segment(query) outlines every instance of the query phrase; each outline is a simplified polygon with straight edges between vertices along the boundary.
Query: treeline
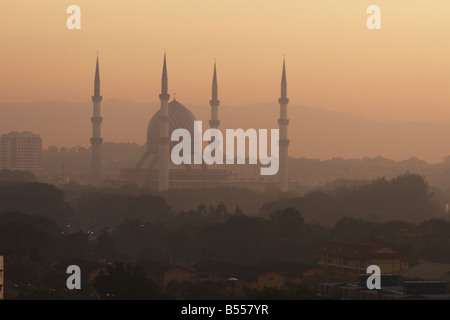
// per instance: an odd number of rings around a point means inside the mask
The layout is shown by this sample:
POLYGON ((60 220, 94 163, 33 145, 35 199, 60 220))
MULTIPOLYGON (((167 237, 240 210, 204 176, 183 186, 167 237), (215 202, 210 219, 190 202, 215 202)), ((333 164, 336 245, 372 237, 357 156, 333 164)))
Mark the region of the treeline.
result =
POLYGON ((0 183, 0 212, 20 212, 26 214, 44 216, 62 225, 69 224, 76 228, 98 232, 106 227, 114 228, 126 218, 146 221, 171 221, 176 214, 199 211, 199 208, 204 207, 211 211, 210 207, 215 207, 219 204, 233 210, 238 207, 245 215, 262 217, 268 219, 272 213, 291 207, 301 212, 306 221, 318 223, 323 226, 332 227, 336 222, 344 217, 350 217, 372 221, 402 220, 412 222, 419 222, 426 219, 446 217, 443 206, 437 203, 426 181, 420 176, 407 173, 390 180, 380 178, 369 183, 350 186, 340 185, 330 191, 315 191, 302 196, 272 192, 258 192, 241 188, 220 188, 181 190, 171 190, 161 193, 136 188, 108 189, 96 189, 92 187, 73 184, 68 184, 59 189, 51 185, 38 183, 16 183, 8 182, 0 183))
POLYGON ((180 213, 172 216, 171 221, 164 222, 157 220, 144 223, 140 220, 130 219, 126 220, 115 229, 111 231, 104 229, 98 240, 98 244, 101 248, 97 251, 97 255, 108 260, 118 260, 128 262, 132 262, 145 259, 156 260, 163 262, 189 264, 210 259, 248 264, 254 263, 269 258, 301 262, 316 263, 317 255, 316 251, 327 236, 328 231, 322 228, 305 224, 300 212, 291 208, 287 208, 280 212, 276 212, 268 219, 246 216, 238 209, 231 213, 220 203, 217 207, 206 208, 200 205, 198 210, 180 213))
MULTIPOLYGON (((145 260, 187 265, 211 259, 247 264, 269 259, 315 265, 319 259, 318 250, 325 242, 333 240, 374 241, 386 241, 401 245, 412 263, 420 259, 450 263, 450 224, 443 211, 434 201, 426 183, 420 176, 406 174, 391 180, 379 179, 369 184, 356 187, 340 187, 329 193, 317 192, 301 197, 270 202, 262 207, 260 216, 251 215, 239 206, 230 207, 219 201, 214 205, 201 204, 190 210, 173 210, 161 195, 143 194, 109 194, 96 189, 85 193, 83 188, 73 188, 78 194, 68 205, 65 192, 50 185, 35 183, 23 183, 0 185, 0 254, 5 256, 8 273, 7 281, 12 288, 27 290, 30 286, 37 290, 41 286, 52 288, 61 281, 55 277, 54 265, 68 259, 119 261, 130 264, 145 260), (431 218, 439 215, 441 219, 431 218)), ((180 191, 173 191, 171 195, 180 194, 180 205, 191 194, 196 194, 198 190, 187 190, 185 195, 180 191)), ((222 193, 237 196, 238 190, 221 189, 222 193)), ((250 192, 243 194, 251 201, 257 193, 250 192)))
POLYGON ((3 169, 1 170, 0 171, 0 183, 4 183, 13 182, 15 183, 20 182, 37 182, 37 179, 33 173, 29 171, 17 170, 11 170, 3 169))
POLYGON ((338 221, 333 228, 326 228, 313 223, 305 223, 301 213, 292 207, 272 213, 269 219, 245 216, 238 211, 230 213, 220 205, 205 215, 203 209, 175 215, 170 223, 157 221, 144 223, 138 220, 126 220, 114 230, 103 230, 102 234, 97 238, 100 249, 96 251, 97 256, 110 260, 118 260, 131 263, 138 260, 147 259, 170 263, 192 264, 196 262, 211 259, 249 264, 267 259, 271 259, 315 265, 320 258, 318 251, 325 242, 335 240, 389 242, 400 245, 408 257, 408 261, 413 264, 420 259, 446 263, 450 263, 450 221, 442 219, 430 219, 417 224, 399 220, 383 222, 374 222, 347 217, 338 221))
POLYGON ((401 220, 419 222, 425 219, 446 217, 443 203, 439 203, 426 182, 421 176, 407 173, 390 180, 380 178, 373 181, 364 183, 360 181, 354 183, 336 182, 334 187, 311 192, 301 196, 291 193, 282 193, 278 191, 271 191, 259 192, 243 188, 229 187, 220 187, 204 189, 176 190, 171 190, 164 192, 156 192, 131 186, 125 186, 120 189, 93 189, 89 187, 72 184, 63 186, 66 198, 70 199, 71 206, 75 208, 76 216, 87 216, 91 218, 95 217, 95 212, 108 212, 109 219, 102 213, 104 223, 111 225, 111 221, 121 221, 124 216, 131 217, 147 214, 155 214, 155 209, 163 214, 167 212, 176 213, 182 211, 195 210, 199 204, 216 206, 220 201, 228 208, 233 209, 238 206, 246 215, 268 217, 272 212, 289 207, 297 208, 308 222, 317 222, 324 226, 332 227, 336 222, 344 217, 351 217, 375 221, 401 220), (107 209, 109 200, 121 198, 125 201, 139 202, 132 199, 144 197, 162 197, 170 208, 161 211, 158 204, 144 206, 145 201, 141 201, 142 205, 135 203, 116 217, 117 207, 112 210, 107 209), (78 210, 81 203, 83 207, 91 207, 96 209, 78 210), (125 195, 130 200, 125 200, 125 195))
POLYGON ((405 220, 417 222, 435 217, 444 217, 445 213, 442 207, 434 198, 425 180, 420 176, 407 173, 390 180, 381 177, 369 183, 356 186, 340 186, 329 192, 315 191, 304 196, 288 199, 280 199, 264 204, 260 210, 261 216, 269 216, 273 211, 288 207, 293 207, 301 211, 307 220, 316 221, 327 226, 331 226, 344 217, 351 217, 373 221, 405 220))
POLYGON ((46 217, 58 223, 63 224, 70 220, 72 214, 72 209, 65 201, 64 193, 59 189, 49 184, 37 183, 18 183, 4 182, 0 184, 0 212, 18 212, 29 215, 46 217))
MULTIPOLYGON (((378 156, 373 158, 352 159, 334 158, 325 160, 302 158, 289 158, 290 178, 299 182, 300 186, 309 190, 331 183, 337 179, 370 181, 381 176, 391 179, 407 171, 425 176, 431 185, 442 190, 446 199, 450 202, 450 157, 445 158, 442 163, 431 164, 416 158, 412 158, 402 161, 395 161, 378 156)), ((91 156, 90 149, 78 146, 70 148, 63 148, 50 147, 43 151, 43 166, 46 174, 53 176, 60 175, 64 165, 67 176, 79 181, 90 174, 90 162, 91 156)), ((122 143, 104 142, 102 146, 103 161, 102 166, 102 173, 110 177, 118 177, 121 168, 133 168, 138 160, 145 151, 145 146, 132 143, 122 143)))
POLYGON ((450 222, 442 219, 434 219, 415 224, 402 221, 372 222, 351 218, 345 218, 337 222, 333 228, 326 228, 313 224, 305 223, 300 212, 293 208, 288 208, 275 212, 267 220, 260 217, 248 217, 238 210, 231 213, 220 205, 213 208, 200 208, 194 211, 172 215, 171 220, 162 221, 158 219, 146 222, 126 219, 113 230, 106 228, 97 235, 81 231, 71 231, 45 218, 15 213, 0 213, 0 251, 5 257, 5 270, 7 270, 7 292, 14 297, 35 297, 43 292, 49 293, 50 288, 64 289, 66 276, 64 270, 54 269, 67 260, 80 259, 84 261, 119 261, 132 265, 144 260, 186 265, 192 265, 199 261, 204 261, 212 259, 239 263, 248 265, 268 259, 297 262, 314 266, 320 258, 318 251, 325 242, 335 240, 390 242, 400 245, 408 257, 408 262, 413 264, 420 259, 446 263, 450 263, 450 222))

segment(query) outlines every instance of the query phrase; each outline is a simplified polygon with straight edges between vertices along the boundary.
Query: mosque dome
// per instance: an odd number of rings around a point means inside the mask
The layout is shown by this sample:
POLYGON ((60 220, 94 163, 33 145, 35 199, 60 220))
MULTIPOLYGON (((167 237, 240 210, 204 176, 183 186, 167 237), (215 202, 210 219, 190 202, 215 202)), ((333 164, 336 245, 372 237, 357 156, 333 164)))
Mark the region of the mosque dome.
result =
MULTIPOLYGON (((183 128, 188 130, 193 138, 194 131, 194 127, 195 115, 186 107, 182 104, 175 100, 173 100, 168 104, 169 126, 169 138, 174 130, 179 128, 183 128)), ((158 110, 153 116, 150 121, 148 126, 147 133, 147 143, 149 152, 157 152, 158 147, 159 133, 159 118, 160 110, 158 110)), ((177 142, 171 142, 170 151, 172 148, 177 142)))

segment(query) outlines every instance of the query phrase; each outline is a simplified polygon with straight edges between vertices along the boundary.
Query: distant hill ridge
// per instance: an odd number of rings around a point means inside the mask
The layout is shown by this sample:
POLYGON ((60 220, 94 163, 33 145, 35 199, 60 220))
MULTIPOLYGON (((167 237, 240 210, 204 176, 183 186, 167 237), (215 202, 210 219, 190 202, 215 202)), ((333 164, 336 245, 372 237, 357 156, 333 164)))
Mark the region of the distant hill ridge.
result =
MULTIPOLYGON (((389 159, 401 160, 416 157, 431 163, 441 162, 444 157, 450 155, 450 146, 447 141, 450 136, 450 123, 415 123, 377 122, 348 113, 331 111, 290 104, 289 113, 290 124, 288 130, 291 143, 289 151, 291 156, 324 159, 329 159, 334 157, 353 158, 374 157, 380 154, 389 159)), ((91 101, 81 102, 47 101, 49 102, 17 103, 0 103, 0 125, 3 133, 15 130, 20 131, 28 130, 41 134, 45 147, 53 145, 70 147, 78 145, 88 147, 91 134, 91 125, 92 105, 91 101)), ((104 141, 145 143, 148 122, 159 106, 159 102, 141 103, 106 98, 102 104, 102 134, 104 141)), ((221 128, 278 128, 277 120, 279 116, 278 102, 274 101, 240 106, 229 106, 222 102, 220 109, 221 128)), ((208 121, 210 110, 209 105, 192 105, 185 103, 199 120, 208 121)))

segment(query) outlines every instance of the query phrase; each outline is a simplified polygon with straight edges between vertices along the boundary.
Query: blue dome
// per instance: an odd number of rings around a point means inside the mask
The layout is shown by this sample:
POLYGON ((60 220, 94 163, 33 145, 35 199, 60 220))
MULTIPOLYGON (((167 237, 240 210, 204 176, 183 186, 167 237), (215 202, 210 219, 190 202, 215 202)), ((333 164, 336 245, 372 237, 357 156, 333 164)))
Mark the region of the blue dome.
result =
MULTIPOLYGON (((194 133, 194 127, 195 115, 186 107, 182 104, 175 100, 174 100, 168 104, 169 124, 169 139, 172 133, 175 129, 182 128, 187 129, 190 133, 192 138, 194 133)), ((148 126, 147 133, 147 143, 149 152, 157 152, 158 148, 159 130, 159 118, 160 110, 158 110, 153 116, 150 121, 148 126)), ((171 142, 170 147, 170 151, 172 148, 177 142, 171 142)))

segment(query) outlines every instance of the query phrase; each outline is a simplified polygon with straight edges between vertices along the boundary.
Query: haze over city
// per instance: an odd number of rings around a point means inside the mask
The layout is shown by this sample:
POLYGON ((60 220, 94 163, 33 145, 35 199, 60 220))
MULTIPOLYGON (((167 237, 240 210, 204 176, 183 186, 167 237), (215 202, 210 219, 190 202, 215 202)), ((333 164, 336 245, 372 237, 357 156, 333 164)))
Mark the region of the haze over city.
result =
MULTIPOLYGON (((145 314, 190 315, 270 314, 279 318, 281 309, 290 315, 305 308, 297 303, 276 310, 268 300, 450 300, 450 55, 450 3, 403 0, 278 0, 182 0, 122 1, 1 0, 0 9, 0 300, 177 300, 170 304, 145 302, 145 314)), ((319 310, 329 310, 334 318, 339 311, 334 307, 319 310)), ((117 303, 100 312, 122 308, 117 303)))
MULTIPOLYGON (((286 55, 290 104, 291 130, 309 127, 302 116, 301 107, 347 113, 376 122, 386 122, 395 127, 400 122, 414 132, 414 123, 422 122, 416 127, 425 134, 424 141, 403 143, 401 129, 377 143, 359 141, 354 148, 350 134, 343 134, 337 151, 332 131, 316 142, 315 134, 299 129, 289 155, 324 158, 373 156, 379 154, 398 160, 415 156, 431 162, 438 162, 448 155, 443 146, 450 124, 450 44, 443 39, 448 39, 450 3, 440 1, 429 6, 409 1, 377 1, 381 8, 382 29, 373 32, 365 27, 366 9, 373 1, 268 1, 151 1, 77 1, 82 13, 82 30, 69 31, 65 25, 67 3, 56 1, 7 1, 1 3, 0 40, 3 44, 1 58, 9 63, 1 64, 0 94, 2 98, 0 124, 6 130, 33 130, 42 134, 45 146, 89 145, 88 134, 64 130, 69 127, 89 127, 90 100, 96 51, 100 53, 104 123, 105 141, 143 143, 147 119, 157 108, 162 54, 166 48, 168 59, 169 92, 186 105, 200 118, 207 119, 212 67, 216 58, 218 69, 220 109, 226 128, 243 126, 236 115, 242 107, 242 114, 254 117, 246 120, 246 127, 262 125, 269 128, 277 126, 276 119, 282 57, 286 55), (65 117, 49 106, 65 108, 67 104, 82 108, 76 118, 65 117), (40 110, 32 115, 33 129, 26 124, 26 110, 40 110), (125 101, 120 109, 116 102, 110 104, 116 111, 109 110, 110 98, 125 101), (127 129, 128 123, 136 123, 146 113, 141 126, 127 129), (50 130, 49 119, 58 120, 59 124, 50 130), (260 103, 274 106, 257 112, 260 103), (114 134, 122 121, 126 122, 119 134, 114 134), (31 103, 24 109, 14 103, 31 103), (17 114, 9 112, 17 106, 17 114), (437 131, 432 125, 439 123, 437 131)), ((355 136, 361 135, 365 128, 355 128, 355 136)), ((313 126, 321 126, 318 120, 313 126)), ((324 121, 324 127, 332 122, 324 121)))

